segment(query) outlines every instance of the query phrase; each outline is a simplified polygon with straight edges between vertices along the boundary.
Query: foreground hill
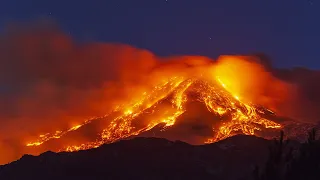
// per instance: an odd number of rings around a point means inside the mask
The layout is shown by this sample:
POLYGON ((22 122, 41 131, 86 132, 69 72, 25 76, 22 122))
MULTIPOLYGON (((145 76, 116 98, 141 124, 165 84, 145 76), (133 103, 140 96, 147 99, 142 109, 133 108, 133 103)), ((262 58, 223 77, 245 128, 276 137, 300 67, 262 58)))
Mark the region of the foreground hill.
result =
POLYGON ((179 141, 170 141, 165 139, 155 138, 145 138, 139 137, 129 140, 124 140, 110 144, 106 144, 98 148, 82 151, 69 153, 65 152, 59 153, 47 152, 37 156, 25 155, 19 160, 0 167, 0 180, 28 179, 37 180, 49 179, 62 180, 66 179, 70 180, 75 179, 79 180, 84 179, 188 179, 242 179, 251 175, 255 165, 261 165, 266 162, 268 155, 268 147, 272 142, 258 137, 250 136, 238 135, 213 144, 195 146, 179 141))

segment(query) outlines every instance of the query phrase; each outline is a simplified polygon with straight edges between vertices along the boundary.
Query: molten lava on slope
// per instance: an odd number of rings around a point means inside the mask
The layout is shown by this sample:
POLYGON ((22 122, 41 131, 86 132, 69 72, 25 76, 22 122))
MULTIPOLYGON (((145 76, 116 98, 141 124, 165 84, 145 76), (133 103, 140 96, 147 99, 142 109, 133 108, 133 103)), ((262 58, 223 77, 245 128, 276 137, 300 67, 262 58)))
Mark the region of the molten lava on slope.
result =
MULTIPOLYGON (((268 137, 278 134, 279 129, 286 129, 288 123, 283 122, 284 117, 305 122, 312 117, 314 122, 319 117, 317 91, 314 84, 320 77, 319 71, 295 71, 278 69, 267 63, 263 63, 263 57, 257 55, 247 56, 219 56, 216 60, 201 56, 180 56, 160 57, 146 50, 122 44, 100 43, 77 43, 72 38, 57 29, 39 28, 34 28, 10 32, 2 35, 0 58, 1 77, 0 82, 5 87, 0 96, 0 165, 19 158, 24 154, 37 154, 47 151, 73 151, 98 147, 104 143, 109 143, 122 139, 137 136, 150 136, 165 137, 171 140, 182 140, 192 144, 200 144, 214 142, 239 133, 268 137)), ((301 124, 291 124, 289 128, 294 135, 307 128, 295 128, 301 124)))
POLYGON ((212 132, 212 136, 202 143, 209 143, 224 139, 240 132, 249 135, 254 135, 256 131, 261 131, 262 129, 271 128, 276 129, 281 128, 281 125, 265 118, 266 115, 272 114, 272 112, 264 108, 261 108, 253 104, 241 101, 238 97, 227 91, 226 86, 218 77, 211 79, 205 78, 202 74, 198 77, 189 78, 183 77, 172 77, 155 87, 149 92, 144 92, 138 100, 128 104, 118 106, 110 113, 104 116, 85 121, 84 123, 63 131, 57 131, 54 133, 48 133, 40 136, 38 140, 27 144, 27 146, 39 146, 52 139, 59 139, 71 132, 79 130, 79 128, 85 128, 86 125, 98 119, 105 119, 114 118, 105 129, 104 128, 95 141, 91 142, 83 143, 79 145, 66 145, 59 151, 74 151, 95 148, 105 143, 109 143, 148 131, 160 124, 164 124, 163 131, 175 125, 177 118, 186 112, 186 106, 187 101, 197 101, 203 103, 209 112, 222 119, 226 119, 220 123, 216 119, 212 119, 212 128, 217 129, 212 132), (138 120, 144 121, 143 122, 135 123, 138 120), (147 115, 147 118, 140 118, 147 115))

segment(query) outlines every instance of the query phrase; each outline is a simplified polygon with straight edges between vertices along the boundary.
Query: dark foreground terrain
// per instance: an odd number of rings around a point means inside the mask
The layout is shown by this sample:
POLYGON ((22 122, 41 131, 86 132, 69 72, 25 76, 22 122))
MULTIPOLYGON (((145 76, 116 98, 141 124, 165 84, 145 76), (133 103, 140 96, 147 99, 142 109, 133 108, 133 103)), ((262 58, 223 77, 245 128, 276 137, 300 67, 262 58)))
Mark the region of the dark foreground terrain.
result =
MULTIPOLYGON (((26 155, 17 161, 11 163, 0 167, 0 180, 22 180, 26 179, 35 180, 48 180, 52 179, 57 180, 71 180, 75 179, 79 180, 110 179, 144 179, 148 180, 157 179, 217 179, 225 180, 252 179, 258 167, 264 169, 266 163, 270 157, 270 147, 274 146, 274 141, 267 140, 252 136, 238 135, 213 144, 195 146, 179 141, 172 142, 165 139, 155 138, 142 138, 140 137, 129 140, 124 140, 111 144, 107 144, 95 149, 70 153, 59 153, 47 152, 37 156, 26 155)), ((301 144, 292 142, 291 147, 296 148, 301 144)), ((254 178, 259 180, 259 177, 254 178)))
POLYGON ((259 138, 251 136, 236 136, 217 143, 199 146, 194 146, 178 141, 174 142, 158 138, 138 138, 120 141, 112 144, 107 144, 99 148, 90 150, 70 153, 59 153, 47 152, 37 156, 25 155, 19 160, 10 164, 1 167, 0 176, 0 180, 25 179, 36 180, 53 179, 57 180, 70 179, 75 179, 79 180, 84 179, 156 179, 234 179, 251 173, 255 165, 265 161, 267 157, 269 141, 259 138))

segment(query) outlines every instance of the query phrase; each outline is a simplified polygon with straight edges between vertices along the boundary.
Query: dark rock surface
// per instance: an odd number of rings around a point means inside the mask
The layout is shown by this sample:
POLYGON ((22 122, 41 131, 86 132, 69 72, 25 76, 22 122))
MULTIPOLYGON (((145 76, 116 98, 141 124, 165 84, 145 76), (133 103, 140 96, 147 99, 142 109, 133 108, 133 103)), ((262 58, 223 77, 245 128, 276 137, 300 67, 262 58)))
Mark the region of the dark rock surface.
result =
POLYGON ((66 179, 70 180, 75 179, 79 180, 86 179, 149 179, 219 179, 223 180, 232 179, 247 179, 251 174, 255 165, 260 165, 264 163, 268 156, 268 146, 273 142, 253 136, 238 135, 213 144, 195 146, 179 141, 171 141, 159 138, 147 138, 139 137, 128 140, 124 140, 111 144, 106 144, 96 149, 69 153, 64 152, 62 153, 46 152, 38 156, 24 155, 21 159, 6 165, 0 167, 0 180, 21 180, 26 179, 39 180, 48 179, 62 180, 66 179))

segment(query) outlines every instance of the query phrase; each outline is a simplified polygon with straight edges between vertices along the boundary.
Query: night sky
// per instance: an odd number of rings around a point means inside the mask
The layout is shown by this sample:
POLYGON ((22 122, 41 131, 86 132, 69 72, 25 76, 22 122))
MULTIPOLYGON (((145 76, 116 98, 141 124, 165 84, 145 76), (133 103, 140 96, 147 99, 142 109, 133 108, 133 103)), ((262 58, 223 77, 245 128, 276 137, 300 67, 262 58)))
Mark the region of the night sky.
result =
POLYGON ((53 20, 67 33, 79 41, 119 42, 150 50, 160 56, 184 54, 203 55, 215 58, 221 54, 242 54, 262 52, 270 56, 277 67, 305 66, 318 69, 320 65, 319 61, 320 21, 320 2, 309 0, 166 0, 49 0, 1 0, 0 7, 0 26, 2 30, 8 24, 15 22, 26 22, 44 18, 53 20))

